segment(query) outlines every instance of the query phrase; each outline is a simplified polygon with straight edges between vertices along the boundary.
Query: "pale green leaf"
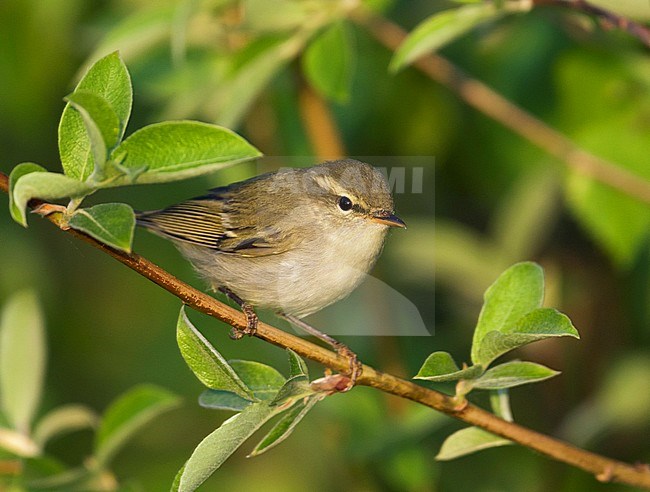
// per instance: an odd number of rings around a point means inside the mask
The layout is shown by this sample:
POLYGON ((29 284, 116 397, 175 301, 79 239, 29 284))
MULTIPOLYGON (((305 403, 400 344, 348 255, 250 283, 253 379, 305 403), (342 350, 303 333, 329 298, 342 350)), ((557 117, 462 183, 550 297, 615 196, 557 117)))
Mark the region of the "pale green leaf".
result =
POLYGON ((280 419, 263 439, 256 446, 249 456, 251 457, 259 455, 273 448, 289 437, 297 425, 321 398, 315 396, 310 398, 306 398, 294 404, 289 410, 284 413, 280 419))
POLYGON ((225 421, 221 426, 206 437, 196 448, 175 479, 172 489, 181 492, 189 492, 195 490, 240 447, 242 443, 267 421, 276 414, 276 410, 264 402, 258 402, 250 405, 244 410, 225 421))
POLYGON ((495 447, 513 444, 513 442, 495 435, 476 427, 470 427, 451 434, 444 442, 435 460, 444 461, 450 460, 482 450, 495 447))
POLYGON ((47 172, 47 170, 41 166, 37 164, 29 162, 25 162, 17 165, 11 172, 9 178, 9 207, 11 216, 13 220, 25 226, 26 222, 23 213, 15 203, 14 198, 14 189, 17 180, 23 176, 35 172, 47 172))
POLYGON ((293 401, 309 396, 314 395, 314 391, 311 387, 309 381, 306 376, 298 375, 288 379, 280 389, 276 393, 271 403, 274 405, 279 405, 284 406, 293 401))
POLYGON ((234 393, 228 391, 208 389, 202 392, 199 397, 199 405, 205 408, 234 411, 240 412, 252 403, 250 399, 245 399, 234 393))
POLYGON ((0 319, 0 401, 2 412, 15 430, 27 434, 41 399, 46 357, 46 346, 42 312, 35 294, 30 291, 20 291, 9 298, 2 311, 0 319))
POLYGON ((121 203, 110 203, 106 204, 101 204, 88 208, 80 209, 75 212, 69 220, 68 224, 73 228, 84 232, 105 244, 119 250, 130 252, 132 244, 135 225, 135 216, 133 210, 129 205, 121 203))
POLYGON ((479 359, 478 354, 486 334, 491 331, 501 332, 509 329, 523 316, 534 309, 539 308, 543 302, 544 288, 543 271, 539 265, 531 262, 522 262, 514 265, 501 274, 497 280, 488 288, 484 296, 484 301, 474 333, 471 352, 471 358, 474 363, 486 366, 484 359, 479 359))
MULTIPOLYGON (((132 98, 131 80, 127 69, 117 52, 113 52, 94 63, 80 81, 74 92, 91 93, 103 99, 109 106, 117 118, 119 124, 116 141, 120 139, 123 135, 131 112, 132 98)), ((94 162, 90 140, 82 117, 78 111, 73 108, 72 104, 68 103, 63 112, 59 127, 59 152, 65 174, 80 181, 84 181, 94 172, 94 162)), ((104 115, 100 119, 109 118, 104 115)))
POLYGON ((559 372, 537 363, 522 361, 513 361, 498 365, 488 370, 480 377, 471 382, 473 388, 478 389, 487 389, 491 390, 504 389, 545 380, 560 374, 559 372))
POLYGON ((304 36, 297 35, 288 39, 274 37, 270 39, 262 38, 252 43, 250 48, 245 49, 242 57, 244 61, 233 64, 231 75, 221 84, 216 104, 215 121, 224 126, 230 128, 238 126, 248 110, 262 91, 279 71, 302 51, 305 41, 304 36))
POLYGON ((17 431, 0 427, 0 449, 20 457, 31 458, 39 455, 42 451, 38 444, 32 440, 29 436, 17 431))
POLYGON ((161 413, 179 405, 180 401, 178 397, 167 390, 151 385, 140 385, 128 391, 111 404, 102 417, 95 439, 95 458, 101 463, 106 465, 125 443, 129 439, 140 429, 161 413))
POLYGON ((254 361, 236 360, 230 360, 228 363, 232 369, 239 377, 246 387, 251 390, 255 398, 262 400, 269 400, 274 398, 278 391, 285 384, 285 378, 274 368, 265 364, 254 361))
POLYGON ((476 4, 471 4, 443 11, 435 14, 422 21, 406 38, 395 53, 390 65, 390 71, 396 71, 410 64, 426 53, 437 50, 460 37, 480 24, 489 21, 497 19, 505 13, 489 1, 476 4))
POLYGON ((192 324, 185 313, 184 305, 180 311, 177 326, 177 342, 184 360, 200 381, 209 388, 234 393, 243 398, 251 401, 255 399, 251 391, 222 356, 192 324))
POLYGON ((16 180, 13 192, 14 206, 18 215, 18 221, 21 225, 26 226, 26 210, 28 202, 34 198, 39 198, 45 200, 53 200, 67 197, 72 198, 80 198, 93 192, 96 189, 87 184, 70 177, 58 173, 42 172, 33 172, 22 176, 16 180))
POLYGON ((82 429, 95 427, 98 421, 96 413, 87 407, 81 405, 69 404, 54 409, 41 418, 35 426, 33 434, 33 440, 42 447, 50 440, 55 437, 82 429))
POLYGON ((454 381, 462 379, 471 379, 479 376, 483 370, 479 365, 471 366, 461 370, 457 365, 450 354, 442 351, 431 353, 427 358, 414 379, 419 379, 437 382, 454 381))
POLYGON ((495 331, 488 332, 483 338, 476 356, 478 361, 486 367, 496 358, 513 349, 542 339, 567 336, 579 339, 579 334, 567 316, 551 308, 538 308, 523 316, 514 324, 501 332, 495 331))
MULTIPOLYGON (((258 157, 262 154, 243 138, 228 129, 214 125, 195 121, 168 121, 147 126, 135 132, 122 142, 114 151, 113 157, 118 159, 123 168, 141 170, 135 179, 135 183, 158 183, 178 180, 209 173, 227 166, 248 161, 258 157)), ((106 184, 106 186, 117 186, 131 183, 127 176, 106 184)))
POLYGON ((117 144, 120 131, 120 121, 108 101, 98 94, 84 90, 77 90, 65 98, 80 115, 84 124, 95 166, 92 179, 96 182, 103 180, 107 177, 106 163, 108 152, 117 144))
POLYGON ((341 103, 348 100, 352 79, 354 60, 351 35, 347 26, 344 22, 337 22, 329 27, 310 42, 303 56, 302 61, 303 70, 307 78, 313 87, 325 97, 341 103))

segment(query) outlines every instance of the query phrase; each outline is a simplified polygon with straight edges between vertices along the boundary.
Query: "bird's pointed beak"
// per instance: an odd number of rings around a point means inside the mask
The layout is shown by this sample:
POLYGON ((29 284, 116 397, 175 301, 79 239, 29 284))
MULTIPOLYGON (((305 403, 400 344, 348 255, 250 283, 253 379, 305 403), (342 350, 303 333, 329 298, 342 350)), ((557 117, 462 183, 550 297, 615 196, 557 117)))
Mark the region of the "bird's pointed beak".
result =
POLYGON ((389 211, 383 210, 379 210, 381 211, 373 212, 369 217, 371 221, 381 224, 393 227, 407 228, 405 222, 395 215, 389 211))

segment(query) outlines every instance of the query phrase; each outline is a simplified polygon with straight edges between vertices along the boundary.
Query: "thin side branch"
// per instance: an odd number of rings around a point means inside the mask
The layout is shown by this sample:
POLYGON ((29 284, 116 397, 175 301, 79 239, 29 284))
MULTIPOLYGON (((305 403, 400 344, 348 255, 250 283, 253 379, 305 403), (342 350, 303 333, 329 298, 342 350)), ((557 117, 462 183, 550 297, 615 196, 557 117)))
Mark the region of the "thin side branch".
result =
MULTIPOLYGON (((363 364, 363 371, 358 383, 422 404, 472 425, 479 427, 560 461, 594 474, 599 480, 618 482, 650 489, 650 468, 646 465, 634 466, 581 449, 562 441, 502 419, 465 401, 461 402, 452 397, 380 371, 363 364)), ((138 254, 117 251, 74 229, 62 229, 61 214, 54 213, 46 217, 56 226, 111 256, 180 299, 185 304, 237 328, 244 328, 247 323, 245 315, 181 281, 169 273, 138 254)), ((348 367, 348 361, 335 353, 265 323, 259 323, 256 337, 283 348, 290 348, 302 356, 322 364, 334 370, 345 371, 348 367)), ((0 172, 0 189, 8 192, 8 177, 0 172)))
POLYGON ((647 26, 603 8, 589 3, 583 0, 532 0, 534 6, 558 6, 582 12, 592 16, 597 20, 604 29, 611 29, 615 28, 624 31, 640 40, 645 46, 650 48, 650 28, 647 26))
MULTIPOLYGON (((445 86, 454 92, 467 103, 560 160, 572 170, 616 189, 628 195, 650 204, 650 182, 608 161, 594 155, 578 146, 566 136, 511 102, 482 82, 468 76, 447 59, 435 53, 431 53, 418 59, 413 65, 433 80, 445 86)), ((382 18, 356 12, 356 20, 367 28, 372 35, 383 45, 394 51, 402 44, 407 34, 400 26, 382 18)))

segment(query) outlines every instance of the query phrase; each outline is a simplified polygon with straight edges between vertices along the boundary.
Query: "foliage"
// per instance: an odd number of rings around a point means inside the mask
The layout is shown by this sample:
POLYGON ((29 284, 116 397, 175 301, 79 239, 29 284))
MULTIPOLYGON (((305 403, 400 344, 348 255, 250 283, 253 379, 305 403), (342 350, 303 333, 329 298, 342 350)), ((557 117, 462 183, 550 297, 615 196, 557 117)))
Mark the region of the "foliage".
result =
MULTIPOLYGON (((390 238, 376 274, 415 302, 431 332, 436 327, 435 345, 414 337, 386 340, 355 338, 349 344, 377 368, 415 374, 417 366, 433 385, 456 384, 456 395, 483 404, 488 394, 492 411, 510 421, 508 386, 551 378, 556 372, 535 362, 496 359, 524 343, 517 356, 564 369, 566 376, 516 392, 516 409, 531 425, 608 455, 647 462, 648 404, 646 394, 650 279, 647 205, 589 177, 568 170, 457 101, 410 66, 434 49, 585 148, 643 179, 647 179, 649 80, 647 53, 623 31, 603 31, 583 13, 534 7, 528 2, 432 2, 295 0, 170 0, 85 4, 78 0, 7 0, 0 11, 4 45, 17 52, 0 57, 0 81, 9 96, 0 101, 0 139, 6 163, 36 160, 15 166, 11 174, 10 215, 24 224, 29 199, 71 199, 61 217, 67 225, 90 234, 116 249, 133 248, 133 208, 159 206, 212 186, 251 176, 251 166, 227 166, 225 147, 236 144, 242 163, 260 154, 249 143, 221 126, 185 120, 195 118, 235 129, 267 154, 284 155, 281 165, 294 165, 315 148, 303 128, 304 110, 299 95, 307 83, 322 97, 350 155, 433 155, 424 166, 424 193, 397 194, 396 205, 409 224, 408 235, 390 238), (370 38, 367 20, 376 14, 414 28, 395 54, 383 50, 370 38), (489 289, 476 328, 467 366, 448 354, 464 349, 483 291, 510 265, 532 258, 544 265, 547 285, 543 290, 538 266, 519 263, 489 289), (577 335, 566 317, 536 301, 545 289, 549 305, 560 306, 580 327, 585 344, 554 344, 554 337, 577 335), (52 130, 72 78, 80 82, 67 98, 60 125, 58 158, 52 130), (511 302, 518 316, 498 319, 511 302), (156 182, 145 194, 129 185, 156 182), (89 204, 93 192, 113 203, 89 204), (200 174, 196 181, 163 183, 200 174), (216 178, 202 174, 223 168, 216 178), (126 129, 128 119, 141 130, 126 129)), ((457 430, 443 418, 384 400, 359 387, 342 398, 327 398, 284 446, 255 464, 259 473, 223 468, 218 473, 219 486, 249 489, 276 482, 281 489, 339 488, 343 479, 350 488, 376 490, 476 489, 523 490, 534 482, 541 488, 618 489, 556 466, 515 448, 450 459, 507 442, 476 428, 457 430), (354 447, 354 452, 341 452, 338 442, 354 447)), ((54 319, 51 356, 64 373, 48 383, 45 402, 83 391, 91 401, 104 400, 135 380, 155 380, 189 396, 196 391, 174 364, 176 353, 169 335, 169 299, 121 277, 119 269, 71 249, 70 241, 11 226, 0 213, 0 294, 4 299, 20 286, 38 286, 54 319)), ((186 408, 166 436, 174 445, 156 447, 165 464, 153 465, 149 448, 110 466, 135 469, 147 490, 163 489, 200 435, 216 432, 197 455, 211 457, 223 432, 243 441, 265 418, 278 420, 259 446, 262 451, 282 441, 309 409, 297 403, 282 412, 267 399, 288 381, 269 366, 229 361, 207 348, 213 344, 197 336, 178 341, 198 357, 188 363, 209 388, 198 399, 204 407, 238 412, 234 421, 205 431, 205 414, 186 408)), ((2 412, 0 440, 18 457, 42 475, 41 449, 61 432, 90 424, 86 407, 66 406, 40 417, 39 364, 24 368, 24 384, 17 385, 4 366, 29 360, 4 353, 0 339, 0 382, 12 396, 2 412), (29 430, 19 438, 16 423, 29 430)), ((378 320, 397 326, 403 321, 383 296, 372 294, 357 306, 344 305, 333 317, 336 326, 378 320)), ((114 414, 115 440, 102 441, 107 462, 131 428, 118 416, 150 400, 146 391, 114 414)), ((137 248, 188 279, 190 271, 157 243, 143 236, 137 248)), ((177 486, 198 482, 214 469, 216 461, 196 459, 177 475, 177 486)), ((648 19, 648 9, 639 3, 598 0, 598 4, 638 20, 648 19)), ((275 358, 273 353, 245 341, 232 348, 240 359, 275 358)), ((38 352, 32 328, 19 336, 33 359, 38 352)), ((76 481, 77 469, 57 480, 76 481)), ((391 157, 389 166, 400 166, 401 158, 391 157)), ((230 345, 215 343, 225 354, 230 345)))
POLYGON ((102 58, 92 65, 69 96, 59 126, 59 150, 64 174, 52 173, 33 163, 18 164, 10 176, 10 209, 13 219, 25 226, 27 202, 36 197, 51 200, 67 197, 72 199, 64 212, 64 224, 82 231, 115 248, 130 252, 135 224, 134 212, 127 204, 105 204, 85 209, 78 209, 82 199, 100 189, 131 184, 167 182, 199 175, 230 165, 257 157, 261 154, 243 139, 225 128, 198 122, 186 121, 166 122, 150 125, 140 129, 122 141, 132 107, 132 89, 129 74, 117 52, 102 58))
POLYGON ((6 465, 3 469, 14 469, 13 476, 0 476, 0 487, 11 485, 13 490, 46 490, 95 489, 108 480, 114 481, 109 467, 114 457, 136 433, 158 415, 178 405, 179 399, 167 390, 151 385, 142 384, 133 388, 114 401, 101 416, 86 406, 75 404, 61 405, 36 418, 41 402, 45 372, 46 344, 43 315, 35 293, 22 290, 9 299, 4 307, 0 321, 0 462, 6 465), (84 429, 95 430, 96 437, 92 453, 84 463, 75 468, 68 468, 45 451, 48 443, 64 435, 84 429))

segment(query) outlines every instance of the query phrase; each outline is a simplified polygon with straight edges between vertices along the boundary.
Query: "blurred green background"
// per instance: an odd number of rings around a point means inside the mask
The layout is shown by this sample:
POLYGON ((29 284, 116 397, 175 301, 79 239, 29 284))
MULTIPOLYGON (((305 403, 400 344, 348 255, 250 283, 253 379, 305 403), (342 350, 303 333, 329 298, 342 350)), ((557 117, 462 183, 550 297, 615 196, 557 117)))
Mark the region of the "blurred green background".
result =
MULTIPOLYGON (((134 80, 134 110, 127 134, 146 124, 164 119, 190 118, 222 123, 236 130, 271 158, 180 183, 102 191, 89 202, 125 201, 138 209, 157 208, 281 165, 316 164, 318 139, 306 130, 315 117, 304 97, 316 98, 316 110, 328 108, 347 156, 377 156, 375 166, 406 166, 406 190, 395 195, 397 211, 410 228, 392 233, 373 275, 414 303, 432 336, 339 336, 370 365, 406 377, 412 377, 428 354, 441 349, 467 361, 471 337, 484 289, 508 266, 523 259, 537 261, 546 269, 547 304, 568 313, 583 339, 539 342, 514 354, 564 372, 554 380, 510 391, 517 422, 629 463, 650 459, 650 206, 567 171, 565 165, 462 102, 450 92, 411 67, 393 76, 386 71, 392 55, 361 26, 348 21, 350 89, 347 97, 323 99, 307 85, 299 60, 303 45, 287 55, 294 31, 306 18, 289 14, 296 4, 309 4, 308 18, 329 8, 327 2, 247 1, 243 12, 228 1, 76 0, 3 0, 0 4, 0 171, 7 173, 19 162, 32 161, 58 172, 57 127, 65 96, 73 89, 81 67, 107 50, 120 48, 134 80), (422 193, 412 193, 410 178, 423 167, 422 193)), ((185 404, 150 423, 116 459, 113 470, 120 481, 139 490, 167 490, 176 472, 200 440, 230 415, 199 408, 195 401, 202 388, 181 359, 174 337, 179 301, 115 261, 32 216, 27 230, 12 222, 8 213, 0 213, 0 303, 22 287, 36 289, 46 316, 49 353, 44 410, 65 403, 81 402, 99 411, 122 392, 141 382, 155 383, 183 396, 185 404)), ((246 460, 246 444, 202 488, 206 490, 362 490, 457 491, 625 490, 517 447, 498 448, 442 464, 433 460, 443 440, 461 423, 364 387, 320 403, 287 442, 265 455, 246 460)), ((650 58, 646 47, 622 32, 600 30, 587 17, 555 8, 541 8, 483 25, 444 48, 442 53, 471 75, 562 132, 582 147, 650 180, 650 58)), ((231 342, 227 327, 198 314, 192 320, 227 358, 260 360, 286 372, 285 352, 254 339, 231 342)), ((389 288, 323 314, 320 328, 354 315, 368 324, 378 317, 400 323, 401 309, 385 302, 389 288)), ((137 230, 135 250, 195 286, 202 284, 170 243, 137 230)), ((447 1, 365 1, 379 14, 409 29, 435 11, 458 6, 447 1)), ((47 450, 72 466, 89 453, 91 432, 80 432, 55 441, 47 450)), ((631 15, 650 18, 648 2, 630 2, 631 15)), ((472 394, 473 401, 485 406, 488 399, 472 394)))

